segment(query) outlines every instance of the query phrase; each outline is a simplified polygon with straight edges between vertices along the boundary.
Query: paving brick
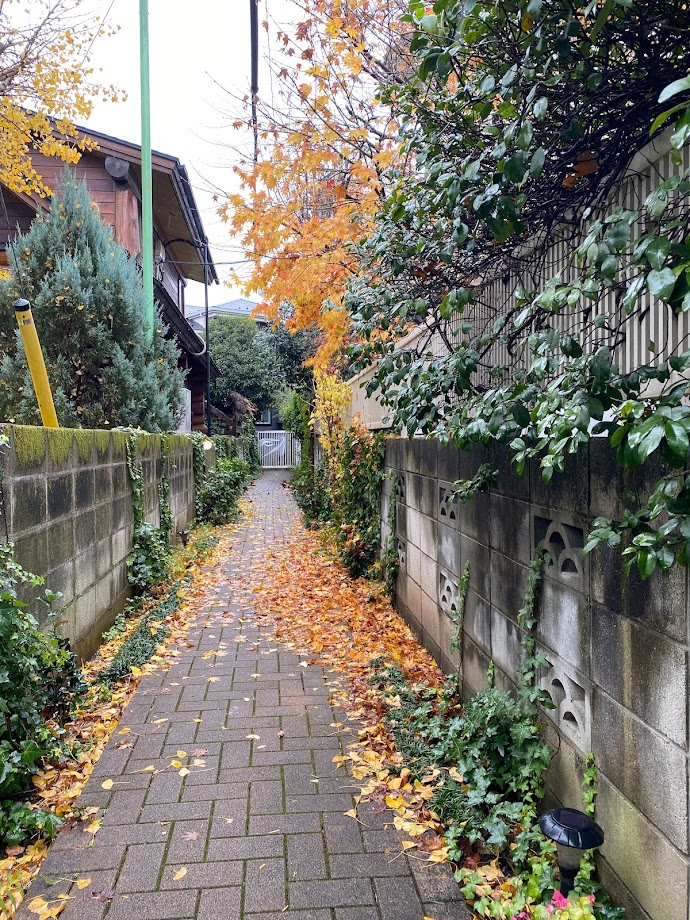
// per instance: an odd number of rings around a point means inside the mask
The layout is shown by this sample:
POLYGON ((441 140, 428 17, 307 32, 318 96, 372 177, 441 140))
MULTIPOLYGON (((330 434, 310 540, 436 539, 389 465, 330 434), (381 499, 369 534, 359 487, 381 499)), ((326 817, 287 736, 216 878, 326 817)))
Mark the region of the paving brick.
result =
POLYGON ((242 891, 240 887, 232 888, 228 887, 201 892, 200 902, 196 920, 241 920, 241 899, 242 891))
POLYGON ((321 834, 298 834, 287 836, 287 859, 288 877, 291 882, 301 880, 313 880, 326 879, 328 875, 325 858, 324 841, 321 834))
POLYGON ((146 805, 142 808, 139 820, 141 824, 152 821, 186 821, 209 816, 211 804, 208 800, 199 802, 188 802, 160 805, 156 804, 146 805))
POLYGON ((348 793, 339 793, 337 794, 324 794, 292 796, 286 796, 286 813, 294 813, 308 811, 333 812, 342 813, 352 808, 354 803, 352 796, 348 793))
POLYGON ((423 920, 423 908, 413 881, 409 878, 379 878, 374 881, 379 909, 383 920, 423 920))
POLYGON ((323 819, 323 825, 328 852, 334 854, 364 853, 365 849, 358 823, 354 819, 342 814, 324 814, 323 819))
POLYGON ((321 831, 321 816, 317 813, 302 813, 289 815, 267 815, 249 816, 249 835, 265 835, 277 833, 284 834, 298 834, 317 833, 321 831))
POLYGON ((170 828, 170 840, 166 856, 167 862, 202 862, 205 856, 210 823, 210 819, 203 820, 176 822, 170 828))
POLYGON ((289 882, 289 902, 291 908, 307 908, 330 907, 357 905, 374 905, 375 901, 370 879, 349 879, 320 881, 317 885, 312 881, 303 881, 289 882))
POLYGON ((207 860, 222 860, 231 861, 240 859, 280 857, 284 851, 284 844, 282 835, 269 835, 264 837, 255 836, 249 837, 232 837, 213 839, 209 841, 207 853, 207 860))
POLYGON ((119 893, 126 892, 137 892, 154 891, 157 887, 158 879, 161 873, 165 848, 163 844, 150 844, 135 845, 128 847, 125 861, 116 883, 116 889, 119 893))
MULTIPOLYGON (((108 914, 108 920, 174 920, 184 920, 195 915, 198 892, 192 890, 176 892, 163 891, 138 894, 126 896, 117 896, 112 900, 108 914)), ((222 920, 239 920, 239 913, 234 916, 227 914, 222 920)), ((204 920, 211 920, 212 915, 208 915, 204 920)))
POLYGON ((286 905, 285 863, 282 857, 278 859, 263 859, 251 860, 246 863, 246 873, 244 893, 244 910, 253 912, 264 911, 281 911, 286 905))
POLYGON ((272 814, 278 814, 283 812, 283 786, 282 782, 261 781, 260 782, 251 784, 250 793, 250 807, 249 811, 251 815, 272 814))
MULTIPOLYGON (((278 913, 274 912, 254 914, 256 913, 244 913, 243 920, 332 920, 332 915, 329 909, 321 910, 309 910, 305 911, 299 910, 292 910, 282 911, 278 913)), ((371 914, 368 920, 373 920, 371 914)))
POLYGON ((212 888, 232 886, 239 886, 243 883, 244 869, 244 863, 240 861, 225 862, 219 861, 204 863, 172 863, 168 860, 164 869, 160 885, 160 889, 180 890, 190 888, 205 890, 212 888), (175 880, 174 876, 183 868, 187 871, 181 879, 175 880))
MULTIPOLYGON (((410 876, 410 868, 405 858, 377 853, 365 854, 329 855, 330 874, 332 878, 367 877, 383 877, 410 876)), ((400 848, 398 853, 403 852, 400 848)), ((457 891, 457 883, 455 887, 457 891)))

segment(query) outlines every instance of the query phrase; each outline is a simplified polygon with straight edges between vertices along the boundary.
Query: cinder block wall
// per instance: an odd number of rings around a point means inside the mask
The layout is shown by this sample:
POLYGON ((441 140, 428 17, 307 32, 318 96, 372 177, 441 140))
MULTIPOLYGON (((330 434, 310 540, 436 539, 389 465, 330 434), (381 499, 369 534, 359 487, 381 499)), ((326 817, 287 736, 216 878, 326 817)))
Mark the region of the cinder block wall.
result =
POLYGON ((688 920, 689 823, 688 818, 688 577, 682 566, 644 581, 623 571, 619 552, 599 549, 586 558, 581 551, 592 519, 598 515, 615 516, 622 512, 626 491, 645 492, 645 482, 622 474, 605 442, 592 440, 588 453, 572 459, 566 472, 545 485, 535 464, 518 478, 499 454, 467 454, 425 439, 391 439, 387 441, 386 466, 395 473, 384 489, 382 516, 386 520, 391 491, 397 494, 396 536, 401 563, 396 591, 399 610, 447 672, 459 671, 466 696, 484 687, 489 660, 494 661, 498 686, 515 687, 520 659, 520 630, 516 622, 525 589, 529 562, 540 547, 548 548, 552 561, 546 572, 538 614, 537 643, 552 665, 541 677, 557 708, 545 716, 546 733, 556 752, 547 777, 547 801, 580 807, 583 755, 592 750, 600 769, 596 814, 607 835, 599 863, 600 875, 613 897, 628 907, 631 920, 688 920), (471 477, 482 461, 499 470, 498 484, 489 495, 479 494, 466 504, 445 505, 443 499, 456 480, 471 477), (470 587, 465 606, 461 652, 450 651, 459 580, 466 562, 470 562, 470 587))
MULTIPOLYGON (((2 460, 2 503, 0 519, 0 539, 15 543, 15 558, 26 570, 45 578, 46 586, 63 594, 59 618, 62 630, 79 656, 88 657, 100 644, 102 632, 111 625, 130 593, 126 575, 126 560, 131 548, 133 524, 132 493, 126 462, 126 434, 120 432, 2 426, 9 442, 0 449, 2 460)), ((166 464, 169 468, 170 502, 177 530, 182 528, 194 517, 194 486, 191 442, 182 436, 169 436, 166 464)), ((159 524, 158 486, 161 478, 161 436, 141 435, 138 442, 138 454, 142 461, 146 520, 159 524)))

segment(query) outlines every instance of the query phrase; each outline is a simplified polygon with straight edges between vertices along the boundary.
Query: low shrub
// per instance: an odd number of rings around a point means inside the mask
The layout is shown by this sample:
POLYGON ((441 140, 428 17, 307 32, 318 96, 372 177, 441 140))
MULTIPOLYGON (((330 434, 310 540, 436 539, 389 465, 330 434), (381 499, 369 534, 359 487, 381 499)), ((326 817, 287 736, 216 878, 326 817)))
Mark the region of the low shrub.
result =
POLYGON ((249 464, 245 461, 238 458, 218 459, 215 467, 207 472, 199 497, 199 509, 198 516, 199 520, 219 525, 226 523, 234 518, 238 510, 237 506, 238 500, 245 486, 251 480, 251 472, 249 464))
POLYGON ((45 762, 56 756, 61 728, 70 715, 77 695, 84 689, 79 668, 66 640, 55 634, 53 606, 59 595, 47 590, 39 600, 48 607, 49 629, 43 629, 18 595, 18 588, 23 587, 24 593, 43 584, 43 580, 24 571, 14 560, 11 544, 0 546, 0 840, 6 844, 18 843, 37 835, 53 837, 60 820, 41 809, 31 807, 21 800, 31 788, 31 778, 45 762))
POLYGON ((127 570, 128 580, 131 585, 140 591, 159 581, 164 577, 170 557, 170 549, 168 541, 162 530, 145 521, 135 527, 133 536, 132 549, 127 559, 127 570))

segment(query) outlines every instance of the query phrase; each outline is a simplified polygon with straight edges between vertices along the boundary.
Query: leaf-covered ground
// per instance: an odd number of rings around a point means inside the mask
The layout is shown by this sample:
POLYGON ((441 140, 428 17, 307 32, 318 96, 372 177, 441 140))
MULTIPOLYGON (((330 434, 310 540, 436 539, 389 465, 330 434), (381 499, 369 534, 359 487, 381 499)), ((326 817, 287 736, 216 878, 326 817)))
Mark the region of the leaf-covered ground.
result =
POLYGON ((392 702, 383 689, 373 686, 374 662, 395 663, 411 685, 441 691, 445 679, 441 670, 392 606, 379 585, 362 578, 353 580, 321 533, 296 530, 291 541, 274 549, 256 575, 258 582, 252 589, 254 606, 282 644, 302 654, 310 654, 309 662, 330 668, 332 697, 345 711, 347 720, 358 723, 356 728, 343 723, 338 730, 353 733, 348 755, 338 759, 361 785, 360 799, 393 810, 392 822, 411 837, 403 845, 405 849, 419 851, 419 857, 443 863, 448 857, 438 816, 427 807, 440 772, 432 769, 419 779, 413 779, 382 718, 392 702))

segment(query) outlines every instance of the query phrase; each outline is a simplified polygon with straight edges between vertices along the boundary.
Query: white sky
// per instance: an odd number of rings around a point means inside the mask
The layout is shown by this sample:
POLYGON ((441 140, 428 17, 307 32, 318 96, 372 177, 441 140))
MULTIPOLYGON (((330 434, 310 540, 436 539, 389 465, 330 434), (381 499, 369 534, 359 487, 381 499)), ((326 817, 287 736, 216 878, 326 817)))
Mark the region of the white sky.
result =
MULTIPOLYGON (((210 188, 229 189, 233 182, 231 167, 237 156, 227 145, 238 145, 249 151, 251 143, 251 130, 239 132, 230 127, 232 119, 218 110, 230 108, 230 102, 218 85, 241 97, 250 91, 250 49, 249 0, 149 0, 151 111, 152 148, 176 156, 187 167, 221 280, 229 270, 219 263, 243 259, 241 252, 216 214, 210 188)), ((139 65, 139 0, 113 0, 107 21, 122 27, 115 36, 98 38, 92 49, 92 61, 99 82, 116 85, 128 93, 127 101, 116 104, 98 103, 88 125, 96 130, 140 144, 139 65)), ((283 22, 290 19, 289 0, 260 0, 259 15, 260 64, 259 69, 260 96, 269 93, 270 81, 266 57, 268 49, 267 36, 261 25, 268 7, 269 20, 283 22)), ((240 296, 241 290, 222 285, 211 285, 208 296, 212 305, 240 296)), ((203 285, 190 282, 187 292, 187 305, 203 304, 203 285)), ((107 13, 111 0, 92 0, 102 17, 107 13)))

